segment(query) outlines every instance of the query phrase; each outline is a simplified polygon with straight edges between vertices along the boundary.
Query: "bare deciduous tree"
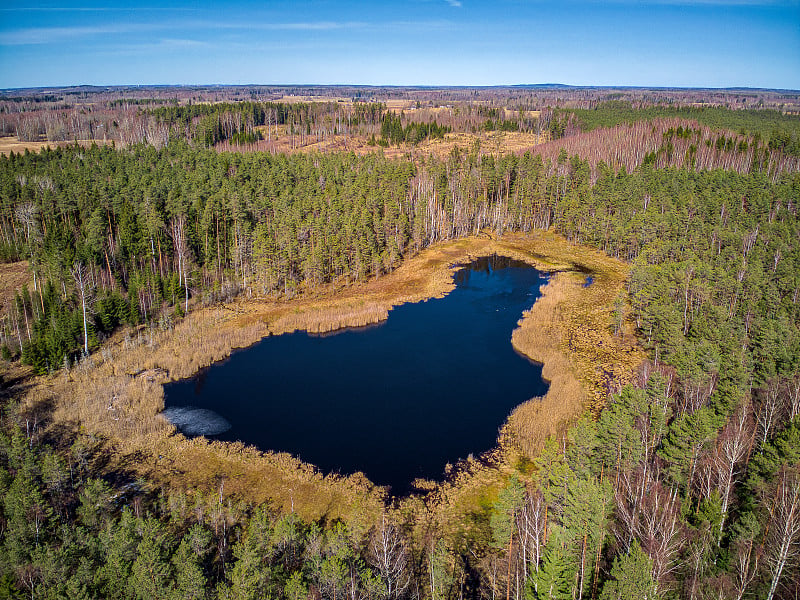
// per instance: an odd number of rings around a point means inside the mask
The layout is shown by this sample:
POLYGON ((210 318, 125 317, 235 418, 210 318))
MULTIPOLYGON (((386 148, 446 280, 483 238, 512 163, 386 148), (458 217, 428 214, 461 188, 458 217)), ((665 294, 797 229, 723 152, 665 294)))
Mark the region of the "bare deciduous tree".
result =
POLYGON ((90 272, 86 265, 80 261, 76 261, 73 265, 71 271, 81 303, 83 319, 84 343, 84 355, 88 355, 88 339, 87 316, 90 311, 94 296, 94 287, 90 272))
POLYGON ((376 568, 386 585, 386 598, 389 599, 401 597, 410 584, 410 575, 408 569, 409 554, 404 540, 398 529, 386 519, 385 513, 375 529, 371 538, 369 556, 371 564, 376 568))
POLYGON ((640 468, 633 472, 622 471, 615 493, 616 512, 618 520, 618 526, 615 532, 616 537, 626 551, 630 548, 634 539, 639 539, 642 548, 653 562, 653 578, 662 590, 668 576, 678 568, 678 558, 685 541, 680 515, 680 501, 677 496, 677 489, 671 490, 663 485, 649 472, 645 474, 640 468))
POLYGON ((184 312, 188 312, 188 281, 187 277, 188 263, 191 259, 190 255, 190 251, 186 237, 185 228, 185 215, 180 215, 173 218, 170 224, 170 232, 173 242, 178 263, 179 283, 183 285, 185 292, 185 303, 184 312))
POLYGON ((786 381, 786 403, 788 411, 787 419, 790 421, 794 419, 800 412, 800 373, 798 373, 786 381))
POLYGON ((546 502, 541 492, 537 489, 526 494, 524 502, 517 516, 516 523, 518 533, 519 547, 522 556, 523 572, 526 577, 528 573, 538 572, 545 541, 547 510, 546 502))
POLYGON ((761 444, 765 443, 773 429, 777 425, 780 420, 783 407, 780 382, 777 378, 773 378, 767 381, 764 391, 760 395, 760 400, 756 407, 755 415, 756 419, 758 435, 761 444))
POLYGON ((777 475, 777 483, 769 532, 766 540, 767 544, 765 557, 769 570, 771 582, 767 600, 772 600, 784 571, 788 566, 792 566, 800 553, 800 474, 794 469, 783 468, 777 475))
POLYGON ((722 537, 731 493, 738 474, 738 466, 748 453, 749 443, 752 432, 752 425, 747 408, 740 407, 731 418, 717 439, 717 444, 713 457, 718 489, 722 500, 722 513, 719 528, 718 542, 722 537))

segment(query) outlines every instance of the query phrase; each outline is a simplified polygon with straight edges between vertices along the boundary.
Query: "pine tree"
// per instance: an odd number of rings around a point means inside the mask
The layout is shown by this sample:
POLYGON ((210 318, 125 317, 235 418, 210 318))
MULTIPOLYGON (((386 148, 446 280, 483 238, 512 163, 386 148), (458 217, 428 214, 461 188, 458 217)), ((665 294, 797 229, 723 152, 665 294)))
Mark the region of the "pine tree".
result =
POLYGON ((530 579, 529 598, 533 600, 571 600, 573 596, 573 584, 576 574, 572 554, 568 549, 564 533, 560 527, 553 526, 544 553, 541 568, 536 572, 531 573, 530 579))
POLYGON ((638 543, 634 543, 627 554, 623 554, 615 558, 611 573, 611 579, 605 583, 600 596, 600 600, 628 600, 634 598, 644 600, 656 600, 661 597, 657 592, 657 587, 652 575, 652 563, 648 557, 642 550, 638 543))
POLYGON ((141 539, 136 550, 136 558, 131 568, 130 589, 136 597, 142 600, 149 600, 168 599, 173 591, 172 568, 168 560, 167 536, 160 522, 152 518, 147 518, 139 523, 142 530, 141 539))

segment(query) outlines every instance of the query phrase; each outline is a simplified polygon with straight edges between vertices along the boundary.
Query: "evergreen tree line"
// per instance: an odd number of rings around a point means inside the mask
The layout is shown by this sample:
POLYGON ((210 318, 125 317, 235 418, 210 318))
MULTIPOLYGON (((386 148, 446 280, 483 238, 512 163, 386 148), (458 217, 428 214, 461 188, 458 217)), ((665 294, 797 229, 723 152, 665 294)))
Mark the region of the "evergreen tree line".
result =
POLYGON ((28 438, 22 430, 12 427, 0 435, 0 521, 2 525, 0 556, 0 597, 76 600, 102 599, 240 599, 279 598, 304 600, 308 597, 382 599, 399 598, 411 587, 411 550, 397 526, 385 519, 361 527, 340 522, 305 522, 292 513, 282 515, 266 506, 253 507, 223 498, 219 493, 177 492, 168 493, 149 488, 139 480, 114 487, 96 475, 95 463, 103 461, 95 439, 81 435, 62 453, 28 438))
POLYGON ((296 515, 223 498, 221 493, 156 489, 139 480, 112 484, 98 475, 103 455, 97 440, 80 434, 58 452, 14 424, 15 407, 7 405, 0 445, 0 518, 3 524, 0 552, 0 595, 9 598, 173 598, 284 599, 509 598, 520 600, 589 598, 612 599, 645 598, 794 598, 798 592, 797 548, 800 539, 800 378, 779 383, 728 411, 713 397, 699 408, 687 405, 670 369, 646 365, 637 386, 624 387, 597 421, 584 417, 562 438, 551 440, 529 467, 517 472, 475 518, 441 528, 422 527, 423 515, 408 511, 369 522, 362 520, 305 522, 296 515))
POLYGON ((381 137, 378 141, 379 144, 384 146, 393 145, 398 145, 405 142, 416 145, 428 138, 437 139, 443 139, 445 134, 450 132, 451 128, 447 126, 440 126, 436 122, 426 123, 420 123, 412 121, 407 121, 405 126, 403 125, 404 115, 389 112, 383 118, 381 124, 381 137))
POLYGON ((489 514, 492 548, 475 565, 481 576, 483 596, 535 599, 724 598, 795 598, 799 591, 800 573, 796 559, 800 540, 800 377, 772 380, 753 397, 742 396, 733 408, 722 393, 715 393, 702 404, 692 404, 671 370, 649 364, 644 367, 638 385, 622 389, 596 421, 584 416, 561 440, 551 440, 534 462, 531 476, 512 476, 500 493, 489 514))
MULTIPOLYGON (((319 118, 340 112, 344 109, 335 102, 294 103, 245 101, 234 103, 227 102, 190 104, 159 107, 146 110, 145 114, 154 116, 161 122, 172 125, 190 126, 198 117, 219 116, 226 114, 238 114, 245 120, 256 126, 267 125, 271 120, 273 124, 285 125, 291 123, 305 124, 319 118)), ((375 124, 380 122, 386 111, 385 103, 356 103, 352 108, 351 124, 356 125, 363 123, 375 124)))
POLYGON ((21 296, 4 322, 2 344, 16 357, 50 330, 76 331, 64 324, 86 308, 89 344, 66 343, 67 332, 36 354, 48 356, 46 362, 26 354, 40 371, 61 367, 65 348, 89 350, 99 335, 118 323, 155 322, 163 311, 193 302, 214 301, 229 289, 246 288, 257 294, 291 296, 303 287, 334 281, 355 281, 390 271, 407 255, 436 242, 488 230, 498 233, 553 228, 572 241, 593 246, 632 263, 630 297, 635 321, 644 342, 658 360, 678 367, 681 378, 741 390, 797 368, 800 279, 796 198, 800 197, 800 181, 796 173, 772 182, 766 175, 641 168, 630 174, 599 167, 596 182, 587 163, 563 154, 553 163, 532 155, 496 157, 473 152, 414 163, 348 154, 303 156, 216 153, 176 143, 162 150, 142 146, 130 151, 73 148, 6 157, 0 161, 0 248, 6 259, 29 258, 35 287, 21 296), (76 284, 75 264, 88 268, 83 301, 76 284))
POLYGON ((673 106, 666 104, 635 106, 629 102, 613 100, 600 103, 589 109, 563 109, 555 112, 563 122, 565 115, 574 115, 581 130, 588 131, 602 127, 610 127, 624 123, 631 123, 665 117, 679 117, 694 120, 713 129, 734 131, 744 135, 753 135, 756 143, 763 143, 773 150, 778 150, 793 156, 800 156, 800 122, 795 115, 785 114, 777 110, 761 109, 743 109, 733 110, 718 106, 673 106))
MULTIPOLYGON (((410 115, 389 111, 384 103, 358 103, 343 106, 335 102, 318 103, 241 102, 231 103, 198 104, 163 106, 143 111, 142 115, 155 117, 159 123, 169 127, 173 136, 186 139, 209 147, 224 141, 245 145, 264 139, 264 134, 255 127, 289 126, 291 132, 320 139, 335 134, 367 135, 378 144, 384 146, 406 143, 416 145, 427 139, 442 139, 446 133, 453 131, 453 126, 439 123, 434 115, 429 115, 427 123, 415 121, 410 115)), ((530 119, 525 120, 522 113, 515 119, 505 119, 499 116, 504 110, 479 108, 477 116, 489 115, 478 128, 488 131, 519 131, 524 119, 526 127, 530 128, 530 119)), ((456 126, 459 131, 477 131, 472 118, 465 116, 456 126)))

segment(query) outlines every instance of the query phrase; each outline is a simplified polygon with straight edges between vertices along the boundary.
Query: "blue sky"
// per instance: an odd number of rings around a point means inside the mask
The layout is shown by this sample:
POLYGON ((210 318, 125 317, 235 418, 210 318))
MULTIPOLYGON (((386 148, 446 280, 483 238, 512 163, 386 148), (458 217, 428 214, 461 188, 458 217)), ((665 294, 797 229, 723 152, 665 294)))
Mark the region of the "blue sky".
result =
POLYGON ((175 1, 131 3, 112 0, 40 3, 5 0, 0 7, 0 88, 90 84, 256 84, 493 85, 555 82, 576 85, 620 85, 717 87, 740 86, 800 89, 800 0, 463 0, 347 1, 321 0, 238 2, 175 1))

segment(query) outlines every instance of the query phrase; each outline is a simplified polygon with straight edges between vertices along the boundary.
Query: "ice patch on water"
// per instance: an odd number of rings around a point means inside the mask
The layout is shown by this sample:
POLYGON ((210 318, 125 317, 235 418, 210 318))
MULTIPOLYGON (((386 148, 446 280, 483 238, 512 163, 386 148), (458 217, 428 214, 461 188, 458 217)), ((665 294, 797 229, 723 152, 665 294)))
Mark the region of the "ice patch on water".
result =
POLYGON ((202 435, 207 436, 220 434, 230 429, 231 425, 227 420, 212 410, 193 407, 170 407, 165 409, 162 414, 166 419, 181 431, 184 435, 191 436, 197 436, 202 435))

